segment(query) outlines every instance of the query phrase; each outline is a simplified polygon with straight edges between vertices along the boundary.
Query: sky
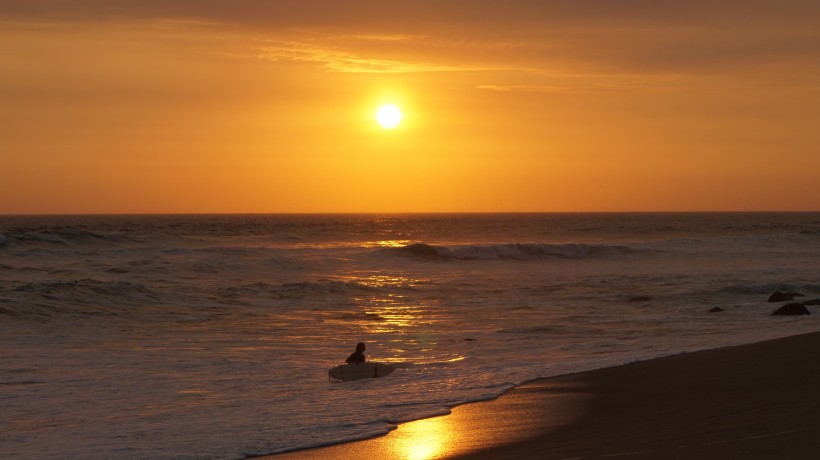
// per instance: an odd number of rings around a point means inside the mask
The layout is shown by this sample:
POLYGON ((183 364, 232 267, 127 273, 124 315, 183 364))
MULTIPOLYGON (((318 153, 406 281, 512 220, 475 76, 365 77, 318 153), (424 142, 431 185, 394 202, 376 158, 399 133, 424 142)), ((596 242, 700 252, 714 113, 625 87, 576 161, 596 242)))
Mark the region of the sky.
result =
POLYGON ((367 1, 309 0, 0 0, 0 214, 61 213, 525 212, 650 211, 767 211, 820 210, 820 2, 813 0, 669 0, 505 0, 367 1), (386 130, 374 120, 377 109, 388 102, 401 108, 402 122, 386 130))

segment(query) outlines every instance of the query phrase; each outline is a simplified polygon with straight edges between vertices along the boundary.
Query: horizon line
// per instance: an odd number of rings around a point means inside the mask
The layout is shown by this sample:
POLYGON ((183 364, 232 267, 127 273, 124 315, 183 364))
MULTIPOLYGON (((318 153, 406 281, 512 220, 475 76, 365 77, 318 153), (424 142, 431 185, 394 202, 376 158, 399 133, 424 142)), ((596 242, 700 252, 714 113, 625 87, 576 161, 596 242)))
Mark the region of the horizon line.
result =
POLYGON ((0 213, 0 217, 71 216, 229 216, 274 215, 293 216, 324 215, 485 215, 494 214, 498 215, 529 214, 705 214, 774 213, 820 213, 820 210, 632 210, 628 211, 339 211, 329 212, 325 211, 307 212, 89 212, 67 213, 51 212, 35 213, 0 213))

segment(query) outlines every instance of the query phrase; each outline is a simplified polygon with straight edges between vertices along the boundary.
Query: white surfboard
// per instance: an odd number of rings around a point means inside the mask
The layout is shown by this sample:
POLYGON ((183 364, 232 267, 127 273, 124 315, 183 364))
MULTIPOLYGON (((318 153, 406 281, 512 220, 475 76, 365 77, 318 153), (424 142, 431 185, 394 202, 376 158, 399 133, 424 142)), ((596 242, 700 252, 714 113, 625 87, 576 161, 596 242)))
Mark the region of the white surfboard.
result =
POLYGON ((382 377, 391 373, 396 369, 392 366, 381 363, 366 362, 364 363, 354 363, 341 365, 330 369, 328 373, 330 378, 338 380, 347 381, 357 380, 369 378, 382 377))

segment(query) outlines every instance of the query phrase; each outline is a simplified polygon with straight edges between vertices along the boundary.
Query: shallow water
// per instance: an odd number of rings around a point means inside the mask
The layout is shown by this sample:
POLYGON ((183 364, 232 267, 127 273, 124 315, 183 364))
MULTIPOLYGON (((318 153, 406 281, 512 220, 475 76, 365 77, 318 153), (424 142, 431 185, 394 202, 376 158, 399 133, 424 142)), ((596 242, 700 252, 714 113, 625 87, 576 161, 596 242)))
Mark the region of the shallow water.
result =
POLYGON ((814 317, 769 317, 776 305, 765 301, 774 290, 799 291, 811 298, 820 296, 820 213, 754 214, 712 214, 289 215, 159 216, 8 216, 0 218, 0 412, 0 458, 239 458, 355 439, 386 432, 399 422, 445 412, 454 405, 493 397, 527 380, 692 350, 758 341, 820 329, 814 317), (399 369, 386 378, 331 384, 326 371, 343 360, 360 340, 366 342, 368 359, 394 364, 399 369), (726 311, 706 313, 716 305, 726 311))

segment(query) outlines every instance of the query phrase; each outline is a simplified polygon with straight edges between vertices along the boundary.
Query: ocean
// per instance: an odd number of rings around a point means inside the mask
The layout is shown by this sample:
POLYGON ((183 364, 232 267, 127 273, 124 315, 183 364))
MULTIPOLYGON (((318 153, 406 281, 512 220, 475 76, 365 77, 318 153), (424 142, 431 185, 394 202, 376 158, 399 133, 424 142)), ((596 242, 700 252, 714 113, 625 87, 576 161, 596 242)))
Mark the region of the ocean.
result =
POLYGON ((388 432, 401 422, 446 413, 456 405, 493 398, 528 380, 588 370, 689 351, 741 344, 820 330, 816 315, 792 317, 769 316, 781 303, 766 302, 773 291, 798 291, 810 299, 820 296, 820 213, 616 213, 604 214, 233 215, 0 216, 0 459, 238 459, 371 437, 388 432), (367 343, 367 360, 389 363, 398 369, 388 377, 341 383, 329 381, 327 370, 343 362, 359 341, 367 343))

